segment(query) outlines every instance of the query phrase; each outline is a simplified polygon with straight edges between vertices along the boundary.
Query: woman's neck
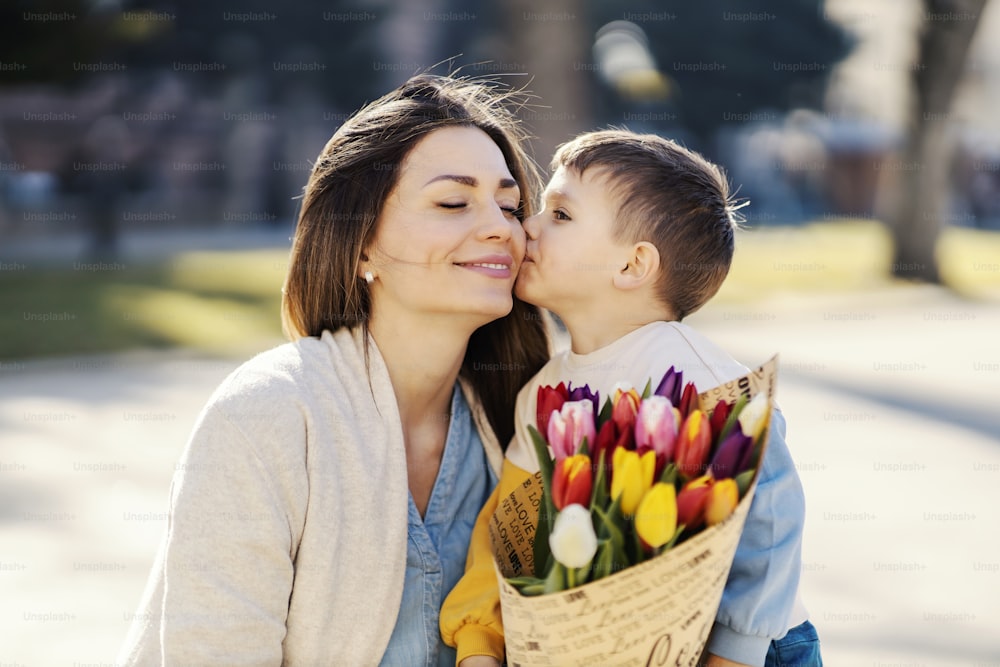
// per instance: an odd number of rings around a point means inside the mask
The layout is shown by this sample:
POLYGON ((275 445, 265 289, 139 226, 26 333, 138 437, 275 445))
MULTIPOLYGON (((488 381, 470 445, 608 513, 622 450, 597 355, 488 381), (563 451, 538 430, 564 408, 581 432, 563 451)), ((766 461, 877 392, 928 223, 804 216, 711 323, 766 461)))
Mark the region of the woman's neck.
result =
POLYGON ((386 364, 395 394, 404 431, 432 420, 437 421, 449 412, 454 384, 457 379, 472 331, 467 331, 454 326, 453 322, 423 318, 419 322, 406 319, 373 316, 368 328, 386 364))

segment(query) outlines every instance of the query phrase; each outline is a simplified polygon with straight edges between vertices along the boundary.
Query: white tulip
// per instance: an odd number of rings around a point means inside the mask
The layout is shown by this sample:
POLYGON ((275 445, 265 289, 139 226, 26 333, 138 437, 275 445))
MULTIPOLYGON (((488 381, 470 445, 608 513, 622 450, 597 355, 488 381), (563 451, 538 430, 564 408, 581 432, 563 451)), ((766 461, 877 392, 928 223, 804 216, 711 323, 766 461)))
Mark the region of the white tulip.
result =
POLYGON ((568 568, 581 568, 587 566, 593 558, 598 546, 597 537, 594 531, 590 510, 578 504, 569 504, 557 514, 553 529, 549 537, 549 542, 552 555, 559 562, 568 568))
POLYGON ((767 396, 762 392, 754 396, 739 414, 738 421, 744 435, 756 440, 762 430, 769 413, 769 402, 767 396))

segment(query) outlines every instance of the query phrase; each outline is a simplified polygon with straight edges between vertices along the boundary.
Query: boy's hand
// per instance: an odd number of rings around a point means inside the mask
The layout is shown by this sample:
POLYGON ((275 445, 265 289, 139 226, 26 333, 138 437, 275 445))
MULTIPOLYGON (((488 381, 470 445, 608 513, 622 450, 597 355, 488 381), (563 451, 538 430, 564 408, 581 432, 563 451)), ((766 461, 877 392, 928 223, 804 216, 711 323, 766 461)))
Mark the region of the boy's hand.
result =
POLYGON ((470 656, 464 659, 459 663, 458 667, 501 667, 500 661, 490 656, 479 655, 475 656, 470 656))
POLYGON ((703 667, 750 667, 742 663, 738 663, 712 654, 708 654, 707 659, 702 663, 703 667))

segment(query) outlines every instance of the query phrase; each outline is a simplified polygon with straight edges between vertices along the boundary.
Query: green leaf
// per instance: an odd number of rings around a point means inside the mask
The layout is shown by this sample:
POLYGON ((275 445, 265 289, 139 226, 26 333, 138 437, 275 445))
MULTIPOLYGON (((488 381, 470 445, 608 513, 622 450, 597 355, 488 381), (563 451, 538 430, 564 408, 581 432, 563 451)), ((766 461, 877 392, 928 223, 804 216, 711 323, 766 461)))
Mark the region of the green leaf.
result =
POLYGON ((641 399, 643 400, 647 398, 651 395, 652 389, 651 382, 651 378, 649 378, 640 396, 641 399))
POLYGON ((738 495, 741 500, 746 494, 752 481, 755 470, 753 469, 749 469, 734 477, 738 487, 738 495))
POLYGON ((505 580, 512 586, 519 588, 526 586, 537 584, 544 583, 544 580, 533 576, 522 576, 518 577, 509 577, 505 580))
POLYGON ((525 596, 538 596, 545 593, 545 585, 543 581, 542 583, 533 584, 527 585, 519 589, 521 594, 525 596))
POLYGON ((613 404, 610 396, 606 398, 606 399, 598 415, 598 423, 596 424, 597 430, 610 418, 613 411, 613 404))
POLYGON ((540 471, 542 472, 542 480, 546 491, 551 488, 553 469, 554 471, 554 462, 549 452, 548 444, 546 440, 534 425, 528 425, 528 430, 535 448, 540 471))
POLYGON ((591 507, 603 507, 608 504, 608 498, 607 479, 605 464, 605 456, 606 452, 602 451, 599 456, 597 472, 593 484, 591 502, 591 507))
POLYGON ((676 485, 679 476, 679 472, 675 462, 668 462, 661 473, 659 482, 670 485, 676 485))
POLYGON ((574 574, 576 586, 581 586, 588 582, 594 565, 594 560, 592 559, 586 566, 576 569, 574 574))
POLYGON ((684 524, 680 524, 672 538, 665 544, 661 548, 660 552, 664 551, 673 547, 683 532, 686 526, 684 524))
POLYGON ((588 446, 587 437, 585 436, 582 440, 577 450, 576 454, 581 454, 589 456, 589 450, 588 446))
POLYGON ((544 576, 549 570, 551 555, 550 551, 549 538, 556 514, 555 508, 547 492, 543 496, 539 509, 538 521, 535 532, 533 546, 533 556, 536 576, 544 576))
POLYGON ((629 521, 625 533, 627 536, 625 540, 625 553, 628 563, 633 564, 637 564, 642 562, 644 558, 643 548, 639 536, 635 531, 631 521, 629 521))
POLYGON ((610 539, 606 539, 598 541, 598 549, 592 565, 592 575, 591 580, 595 581, 602 578, 610 575, 613 571, 615 549, 610 539))
POLYGON ((606 513, 601 507, 593 507, 592 511, 597 513, 600 523, 598 534, 599 539, 603 538, 609 540, 616 550, 623 551, 625 542, 624 531, 624 519, 621 515, 617 499, 606 513))
POLYGON ((533 549, 535 569, 535 575, 541 575, 548 570, 542 566, 548 565, 550 555, 549 536, 556 513, 553 501, 551 497, 552 477, 554 468, 554 463, 549 453, 548 445, 545 439, 533 425, 528 425, 528 430, 535 448, 542 480, 542 499, 540 504, 538 521, 534 538, 533 549))
POLYGON ((547 594, 559 592, 565 590, 567 586, 566 577, 566 567, 557 561, 556 561, 550 571, 544 582, 544 588, 543 592, 547 594))

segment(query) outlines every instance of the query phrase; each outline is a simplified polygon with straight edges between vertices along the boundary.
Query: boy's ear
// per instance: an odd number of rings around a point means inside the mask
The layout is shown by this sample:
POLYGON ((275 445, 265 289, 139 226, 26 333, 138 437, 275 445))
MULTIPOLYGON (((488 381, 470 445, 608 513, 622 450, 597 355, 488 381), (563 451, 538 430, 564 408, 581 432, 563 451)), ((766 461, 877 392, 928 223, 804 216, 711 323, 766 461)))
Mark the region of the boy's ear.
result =
POLYGON ((617 271, 613 279, 613 283, 616 288, 624 290, 632 290, 653 282, 658 275, 660 266, 660 254, 656 247, 651 243, 643 241, 635 244, 627 256, 627 263, 617 271))

